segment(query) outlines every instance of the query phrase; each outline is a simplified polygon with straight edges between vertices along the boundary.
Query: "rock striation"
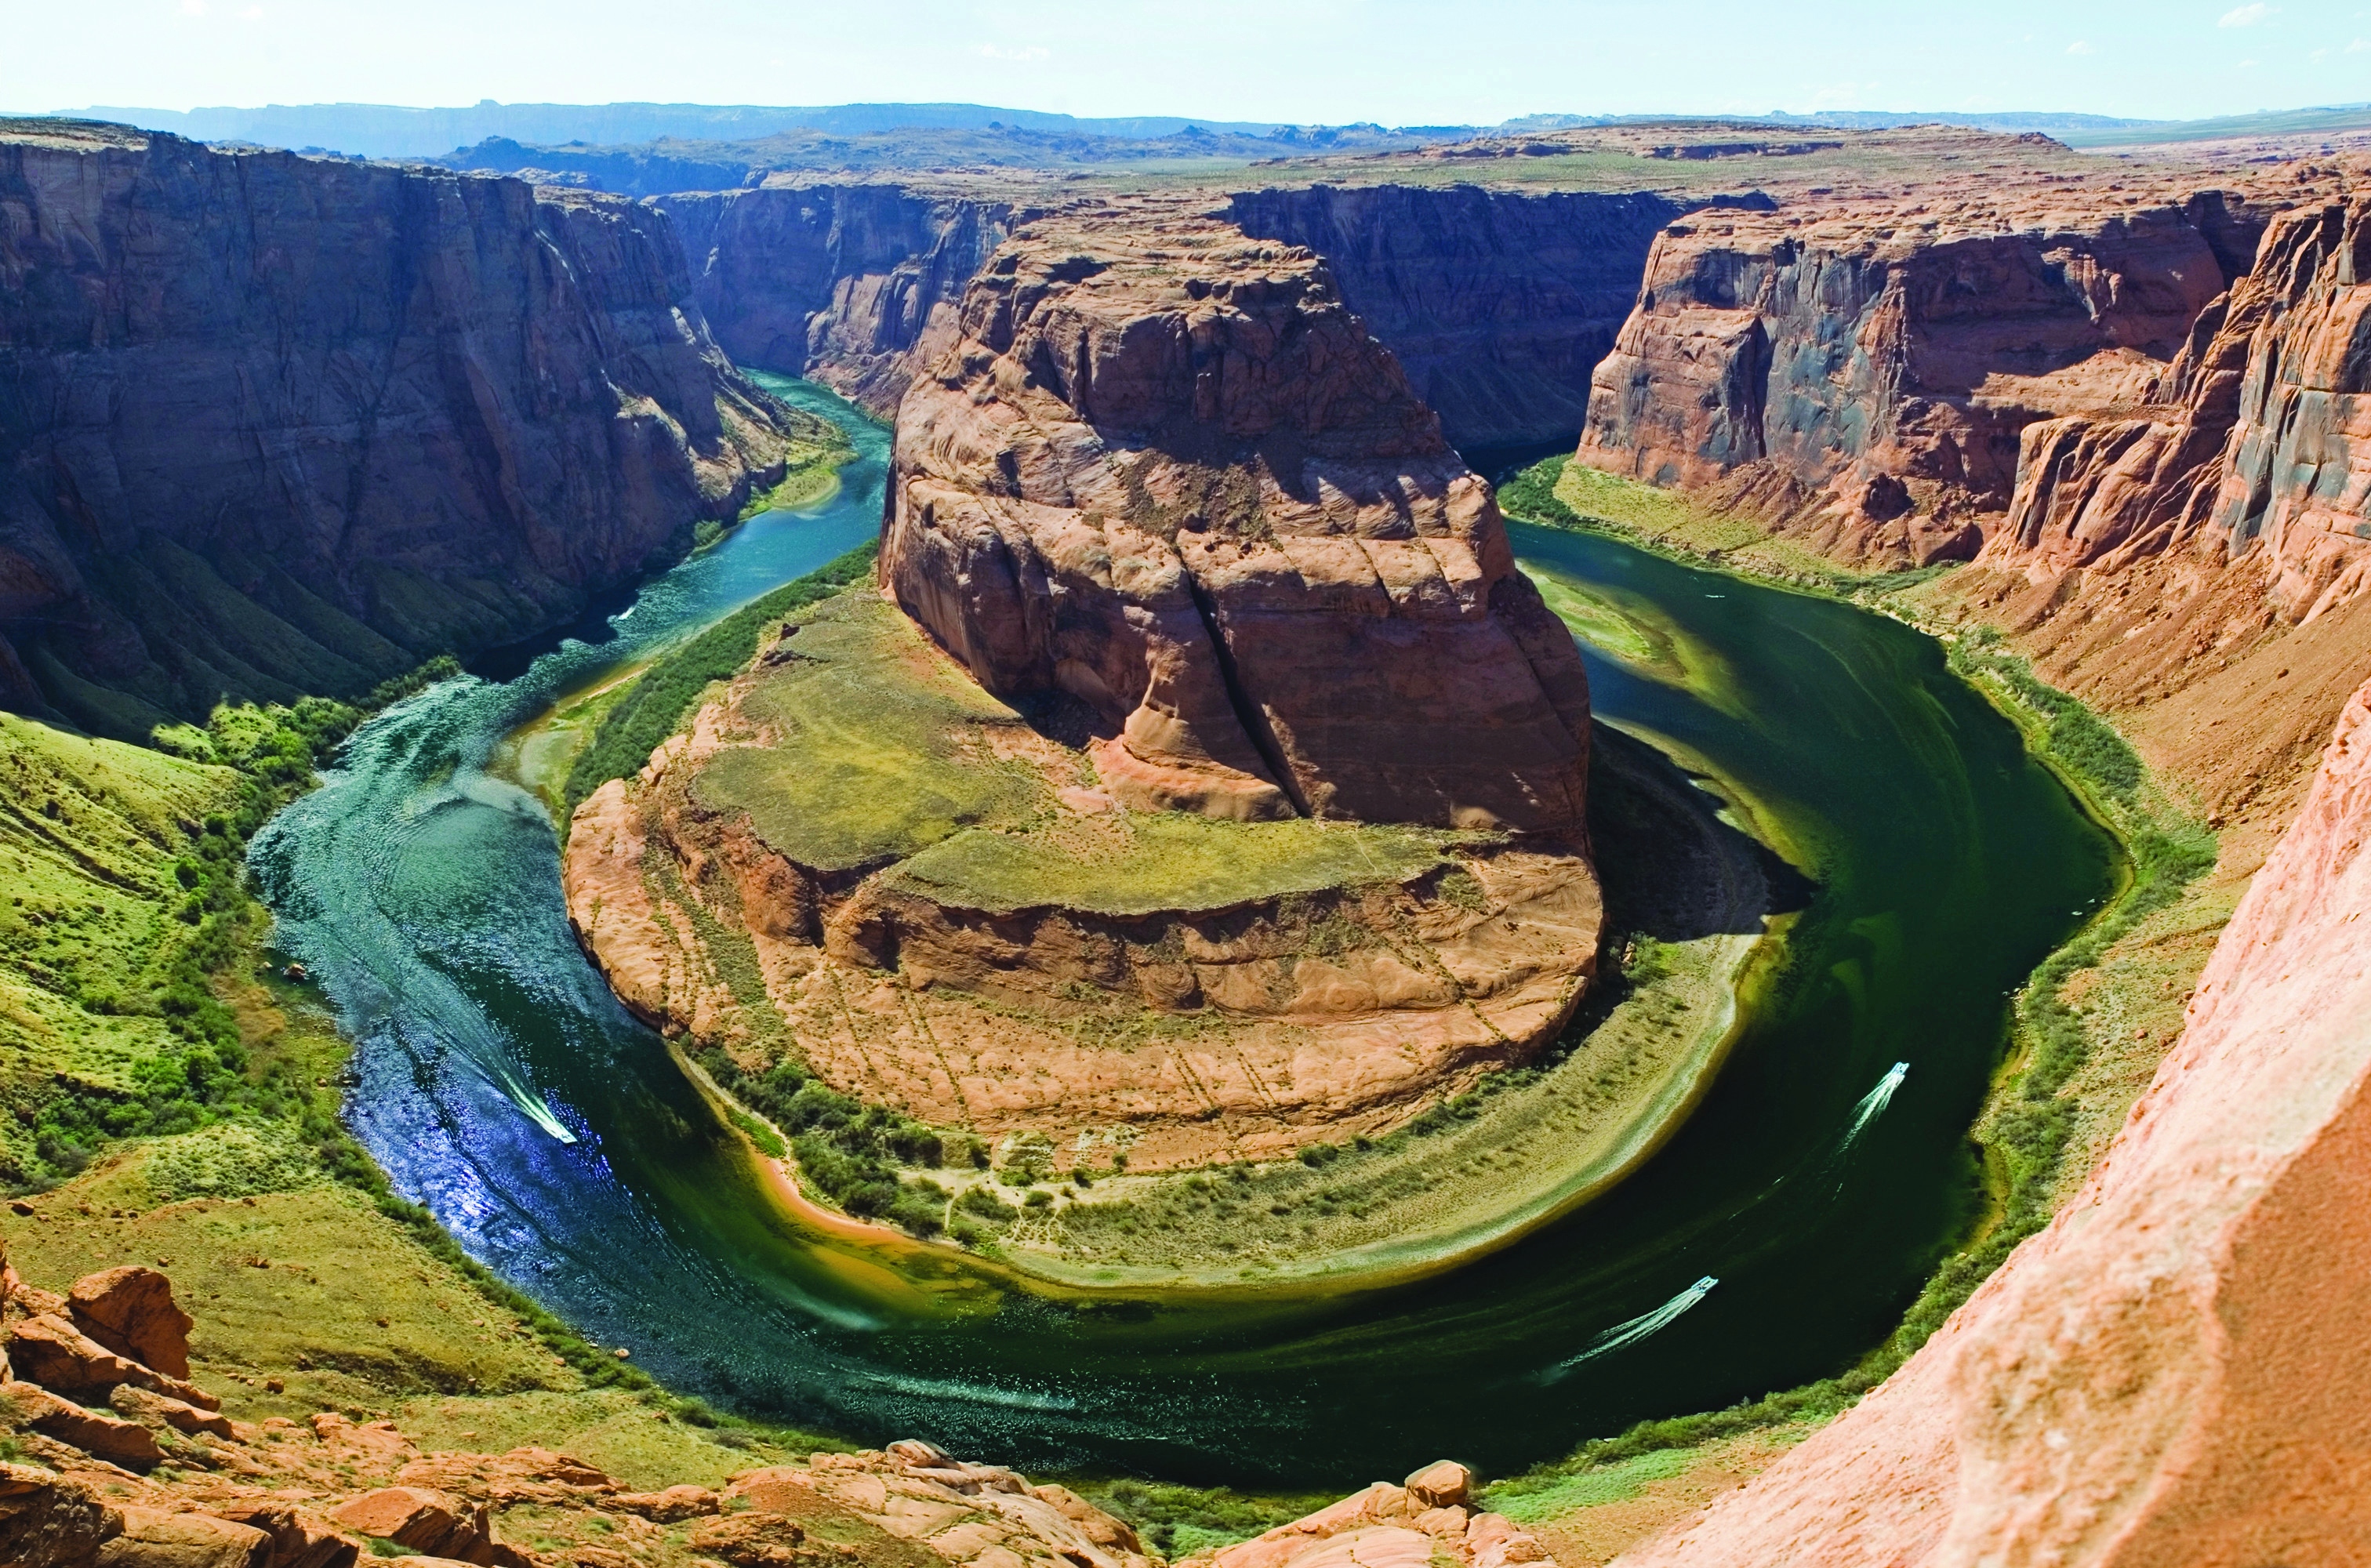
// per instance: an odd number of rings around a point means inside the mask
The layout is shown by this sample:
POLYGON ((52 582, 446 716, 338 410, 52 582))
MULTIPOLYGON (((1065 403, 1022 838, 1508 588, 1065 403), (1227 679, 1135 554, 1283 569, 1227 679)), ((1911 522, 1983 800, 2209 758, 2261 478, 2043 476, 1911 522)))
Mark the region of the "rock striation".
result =
POLYGON ((2271 604, 2291 621, 2310 620, 2371 588, 2371 200, 2303 207, 2273 220, 2252 269, 2202 312, 2150 403, 2123 416, 2077 415, 2033 423, 2023 432, 2013 505, 1987 559, 2042 576, 2091 567, 2111 572, 2147 557, 2196 548, 2227 562, 2261 550, 2271 604))
POLYGON ((1579 461, 1660 486, 1718 486, 1777 516, 1809 513, 1793 530, 1847 558, 1916 562, 1972 557, 1983 537, 1977 520, 2009 504, 2022 430, 2039 418, 2143 398, 2208 305, 2247 267, 2266 214, 2219 190, 2127 207, 2120 197, 1930 200, 1790 206, 1768 214, 1702 214, 1669 226, 1655 245, 1635 311, 1596 374, 1579 461))
POLYGON ((973 283, 954 344, 902 404, 880 573, 899 604, 996 697, 1067 694, 1106 727, 1093 750, 1105 780, 1124 803, 1250 819, 1297 814, 1578 835, 1583 830, 1587 681, 1570 638, 1517 570, 1489 488, 1457 457, 1392 356, 1342 305, 1324 264, 1308 251, 1254 241, 1213 220, 1083 211, 1025 228, 973 283))
POLYGON ((1680 216, 1684 204, 1655 192, 1512 192, 1465 184, 1440 190, 1400 185, 1319 186, 1238 193, 1229 197, 1224 215, 1251 236, 1301 247, 1323 256, 1345 304, 1394 352, 1418 395, 1440 415, 1445 435, 1460 447, 1505 446, 1568 440, 1584 423, 1594 368, 1609 351, 1634 302, 1650 248, 1662 226, 1680 216))
POLYGON ((223 152, 166 135, 40 120, 0 131, 0 701, 63 711, 87 727, 143 738, 156 721, 204 714, 218 698, 354 693, 430 654, 511 640, 566 617, 688 539, 696 517, 726 516, 783 460, 781 416, 708 339, 672 228, 648 207, 503 179, 250 151, 223 152))
POLYGON ((2047 1562, 2072 1567, 2354 1562, 2371 1529, 2371 1500, 2357 1474, 2371 1443, 2371 1374, 2348 1349, 2371 1332, 2365 1297, 2351 1286, 2371 1265, 2371 686, 2348 704, 2296 822, 2257 876, 2219 941, 2190 1007, 2185 1032, 2086 1186, 2043 1233, 2026 1242, 1908 1364, 1857 1407, 1700 1518, 1622 1561, 1641 1567, 1760 1562, 1855 1566, 2047 1562))
POLYGON ((665 196, 648 203, 669 216, 686 252, 699 305, 717 340, 737 363, 815 378, 885 417, 892 416, 912 378, 949 345, 963 294, 988 257, 1033 210, 1008 200, 945 194, 895 184, 769 183, 757 189, 665 196))

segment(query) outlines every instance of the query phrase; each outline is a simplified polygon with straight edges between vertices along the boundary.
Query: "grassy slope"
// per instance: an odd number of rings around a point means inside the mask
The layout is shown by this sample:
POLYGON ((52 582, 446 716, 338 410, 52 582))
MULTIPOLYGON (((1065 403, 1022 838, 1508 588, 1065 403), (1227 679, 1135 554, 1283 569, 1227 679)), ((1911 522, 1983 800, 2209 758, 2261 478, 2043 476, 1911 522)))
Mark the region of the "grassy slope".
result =
POLYGON ((677 731, 711 683, 730 676, 747 664, 763 637, 779 622, 870 574, 874 548, 869 544, 751 603, 662 656, 627 687, 603 689, 598 718, 586 718, 592 732, 565 775, 561 821, 603 783, 637 773, 655 748, 677 731))
MULTIPOLYGON (((0 1067, 11 1109, 28 1110, 39 1092, 32 1081, 61 1073, 119 1090, 129 1090, 132 1065, 178 1043, 162 1012, 138 1004, 197 933, 176 917, 187 894, 174 872, 207 817, 236 810, 244 786, 237 773, 115 742, 81 737, 8 714, 0 714, 0 869, 5 869, 8 898, 0 907, 0 1067)), ((0 1118, 0 1149, 21 1169, 31 1157, 32 1127, 21 1115, 0 1118)))
POLYGON ((742 711, 773 732, 769 744, 728 749, 707 763, 694 786, 703 802, 722 812, 745 812, 759 838, 799 864, 839 870, 902 859, 897 874, 946 902, 994 909, 1055 905, 1116 914, 1225 906, 1362 882, 1405 880, 1440 863, 1436 836, 1417 830, 1296 821, 1248 824, 1172 815, 1081 819, 1053 811, 1054 789, 1094 778, 1083 753, 1048 767, 1022 754, 1033 742, 1017 714, 953 671, 896 608, 870 595, 850 594, 802 619, 784 661, 759 674, 742 711))
MULTIPOLYGON (((1974 1134, 1984 1146, 1994 1200, 1988 1218, 1941 1266, 1892 1336, 1838 1376, 1724 1410, 1647 1424, 1492 1488, 1490 1504, 1616 1551, 1703 1501, 1693 1477, 1758 1470, 1815 1426, 1839 1413, 1903 1362, 2023 1239, 2042 1227, 2082 1181, 2179 1030, 2182 1005, 2238 893, 2204 877, 2215 862, 2215 837, 2157 782, 2114 728, 2075 699, 2048 686, 1986 629, 1951 640, 1950 663, 2020 728, 2031 747, 2122 840, 2133 860, 2133 882, 2076 939, 2043 963, 2019 996, 2014 1038, 1974 1134), (1624 1528, 1587 1527, 1583 1512, 1622 1503, 1624 1528), (1670 1478, 1657 1503, 1640 1502, 1648 1481, 1670 1478)), ((1846 598, 1912 621, 1923 620, 1904 594, 1939 574, 1935 571, 1857 576, 1744 520, 1721 515, 1685 498, 1551 458, 1501 488, 1508 514, 1553 526, 1600 529, 1665 552, 1703 558, 1749 575, 1846 598)))
MULTIPOLYGON (((820 1440, 721 1419, 581 1339, 469 1261, 419 1207, 400 1200, 338 1124, 335 1090, 349 1047, 307 986, 284 980, 268 956, 269 919, 243 888, 238 859, 247 834, 309 779, 315 758, 359 717, 340 704, 313 702, 291 709, 220 709, 206 731, 184 726, 158 739, 208 761, 77 735, 0 713, 0 851, 11 898, 0 921, 0 1072, 9 1114, 0 1118, 0 1174, 27 1212, 0 1218, 12 1262, 33 1283, 57 1289, 91 1270, 138 1261, 169 1270, 195 1319, 199 1378, 247 1419, 331 1408, 401 1416, 408 1429, 462 1447, 565 1442, 588 1459, 646 1485, 716 1479, 758 1458, 811 1450, 820 1440)), ((439 665, 375 694, 390 700, 442 670, 439 665)))

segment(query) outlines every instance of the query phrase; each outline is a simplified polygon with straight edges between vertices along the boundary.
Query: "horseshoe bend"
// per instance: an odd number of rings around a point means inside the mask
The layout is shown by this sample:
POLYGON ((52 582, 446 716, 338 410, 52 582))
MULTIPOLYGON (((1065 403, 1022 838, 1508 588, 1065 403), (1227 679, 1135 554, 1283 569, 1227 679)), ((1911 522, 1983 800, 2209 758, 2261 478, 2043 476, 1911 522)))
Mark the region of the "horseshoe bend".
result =
POLYGON ((564 863, 572 921, 623 998, 642 1015, 761 1076, 790 1040, 819 1082, 1013 1153, 1042 1141, 1090 1173, 1128 1179, 1227 1159, 1271 1160, 1387 1134, 1495 1069, 1535 1059, 1575 1012, 1598 963, 1603 905, 1588 855, 1588 681, 1572 640, 1516 564, 1489 487, 1456 455, 1390 355, 1342 305, 1320 259, 1174 205, 1085 210, 1019 228, 964 294, 956 340, 903 396, 876 573, 793 620, 635 777, 608 781, 575 810, 564 863))
MULTIPOLYGON (((525 0, 484 0, 467 73, 530 63, 711 97, 736 69, 1015 98, 1058 78, 1125 119, 943 102, 104 110, 0 121, 0 1568, 1392 1568, 2302 1567, 2365 1558, 2371 1170, 2371 109, 2197 115, 2339 79, 2368 45, 2310 3, 2154 14, 2145 60, 2075 6, 2007 45, 1920 17, 1810 37, 1718 0, 1678 40, 1601 6, 1490 29, 1436 4, 1157 29, 1115 13, 984 43, 985 12, 914 0, 862 50, 718 8, 696 75, 653 32, 539 23, 534 52, 500 47, 525 0), (1195 121, 1138 113, 1159 81, 1207 106, 1567 102, 1603 111, 1459 125, 1195 121), (1932 100, 2013 87, 2193 116, 1832 110, 1807 83, 1845 67, 1932 100), (1806 100, 1758 119, 1623 116, 1631 91, 1806 100)), ((329 70, 322 17, 95 0, 11 29, 19 94, 212 93, 329 70)), ((351 18, 336 80, 411 81, 412 55, 351 18)))

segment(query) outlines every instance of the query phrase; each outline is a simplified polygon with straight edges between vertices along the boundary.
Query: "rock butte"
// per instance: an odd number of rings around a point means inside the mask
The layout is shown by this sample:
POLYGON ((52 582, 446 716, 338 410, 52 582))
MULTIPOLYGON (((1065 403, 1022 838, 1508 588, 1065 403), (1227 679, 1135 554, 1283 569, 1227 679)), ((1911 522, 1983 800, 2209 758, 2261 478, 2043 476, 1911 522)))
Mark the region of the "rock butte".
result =
MULTIPOLYGON (((1425 824, 1503 835, 1452 850, 1478 894, 1461 904, 1426 879, 1122 917, 1061 909, 975 910, 898 879, 799 862, 698 798, 700 770, 765 725, 746 707, 772 654, 636 779, 608 785, 579 808, 565 859, 572 919, 624 999, 664 1028, 732 1038, 736 1005, 662 918, 683 897, 750 933, 772 999, 816 1071, 932 1120, 985 1133, 1125 1125, 1133 1170, 1283 1153, 1312 1140, 1387 1128, 1484 1070, 1535 1053, 1567 1020, 1595 964, 1602 908, 1585 854, 1586 679, 1571 640, 1514 565, 1488 487, 1463 467, 1393 360, 1340 306, 1317 259, 1165 204, 1096 209, 1024 226, 971 282, 953 342, 904 398, 880 570, 885 589, 937 642, 914 655, 1014 704, 1067 703, 1098 783, 1052 790, 1059 813, 1082 820, 1175 811, 1246 823, 1303 818, 1425 824), (1063 1028, 1081 984, 1153 1009, 1201 1009, 1234 1027, 1119 1053, 1063 1028), (1313 918, 1375 934, 1324 956, 1308 951, 1313 918), (679 895, 648 874, 655 856, 678 868, 679 895)), ((1062 784, 1069 754, 1007 716, 984 743, 1062 784)))

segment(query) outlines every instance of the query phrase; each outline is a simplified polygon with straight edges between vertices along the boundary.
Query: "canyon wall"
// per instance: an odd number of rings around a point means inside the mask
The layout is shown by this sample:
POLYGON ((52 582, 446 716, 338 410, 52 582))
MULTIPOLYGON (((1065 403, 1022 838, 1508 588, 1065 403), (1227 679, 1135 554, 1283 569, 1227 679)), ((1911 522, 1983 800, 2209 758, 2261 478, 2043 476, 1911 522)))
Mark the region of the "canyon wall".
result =
POLYGON ((674 221, 690 263, 697 300, 719 343, 740 363, 819 380, 885 418, 892 416, 908 386, 953 340, 954 317, 966 287, 1013 225, 1031 213, 1009 202, 935 195, 896 185, 773 185, 752 190, 660 197, 650 202, 674 221))
POLYGON ((1318 259, 1188 212, 1084 210, 1032 225, 999 252, 966 296, 957 342, 902 405, 881 571, 900 604, 996 696, 1068 693, 1109 726, 1098 764, 1125 800, 1249 818, 1299 814, 1577 834, 1582 830, 1587 685, 1573 642, 1517 570, 1489 488, 1461 461, 1393 358, 1344 306, 1318 259))
POLYGON ((2371 663, 2371 199, 2308 202, 2273 220, 2254 269, 2209 306, 2145 402, 2036 422, 2024 430, 2013 502, 1972 570, 1954 575, 1947 606, 2006 626, 2048 679, 2112 711, 2153 761, 2183 781, 2215 824, 2245 828, 2225 857, 2245 869, 2296 805, 2321 740, 2371 663))
POLYGON ((1625 1563, 1961 1564, 2049 1562, 2072 1568, 2356 1562, 2371 1529, 2371 1495, 2360 1480, 2371 1446, 2371 1367, 2355 1350, 2371 1332, 2371 1298, 2355 1286, 2371 1268, 2371 686, 2349 702, 2296 823, 2261 870, 2220 940, 2189 1009, 2186 1032, 2087 1185, 2043 1233, 2028 1241, 1893 1378, 1754 1482, 1625 1563))
POLYGON ((618 200, 536 190, 522 183, 261 153, 221 153, 169 136, 18 121, 0 144, 0 700, 139 739, 167 717, 202 717, 218 698, 353 693, 434 651, 501 642, 553 623, 688 540, 696 516, 729 515, 785 448, 779 414, 710 341, 665 216, 618 200))
POLYGON ((1914 201, 1792 204, 1771 214, 1700 214, 1668 227, 1655 244, 1636 307, 1596 374, 1579 461, 1656 485, 1724 489, 1724 497, 1793 522, 1793 530, 1847 559, 1902 564, 1972 557, 1983 540, 1978 520, 2008 507, 2023 428, 2048 416, 2113 408, 2146 398, 2204 309, 2250 263, 2265 213, 2226 191, 2155 192, 2145 203, 2103 193, 1988 193, 1978 190, 1914 201))
MULTIPOLYGON (((1254 236, 1301 247, 1324 256, 1343 303, 1397 356, 1418 395, 1438 412, 1449 440, 1462 447, 1521 445, 1567 438, 1581 427, 1593 371, 1632 306, 1651 242, 1682 207, 1656 193, 1510 193, 1462 186, 1440 190, 1388 186, 1270 190, 1230 195, 1213 212, 1254 236)), ((653 198, 676 224, 689 259, 700 307, 718 340, 738 363, 820 380, 886 418, 908 386, 951 343, 964 290, 1005 236, 1047 206, 897 184, 774 183, 753 189, 653 198)))
POLYGON ((2023 432, 2014 503, 1989 558, 2049 574, 2092 566, 2111 571, 2145 557, 2194 547, 2226 560, 2261 549, 2271 603, 2290 620, 2304 622, 2362 594, 2371 569, 2371 200, 2303 207, 2274 221, 2255 267, 2202 315, 2151 404, 2119 417, 2077 415, 2034 423, 2023 432))
POLYGON ((1450 441, 1461 446, 1526 444, 1568 438, 1583 425, 1593 372, 1633 306, 1655 236, 1683 212, 1680 203, 1652 192, 1521 194, 1463 185, 1440 190, 1392 185, 1354 188, 1321 186, 1233 194, 1225 214, 1246 233, 1306 248, 1324 256, 1344 302, 1397 357, 1419 396, 1439 414, 1450 441))

